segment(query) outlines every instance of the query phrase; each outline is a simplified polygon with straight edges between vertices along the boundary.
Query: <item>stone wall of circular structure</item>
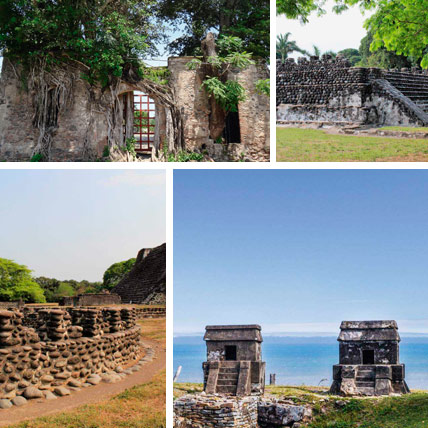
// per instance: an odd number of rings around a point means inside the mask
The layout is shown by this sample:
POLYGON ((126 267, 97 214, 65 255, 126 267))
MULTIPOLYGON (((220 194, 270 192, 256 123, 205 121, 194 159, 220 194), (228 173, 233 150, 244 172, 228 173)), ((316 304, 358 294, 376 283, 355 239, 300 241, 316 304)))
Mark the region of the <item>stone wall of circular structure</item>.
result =
POLYGON ((140 340, 140 327, 136 325, 136 314, 134 308, 121 309, 111 308, 90 309, 86 308, 68 308, 67 310, 59 309, 28 309, 24 313, 18 310, 0 310, 0 401, 9 400, 14 401, 19 397, 34 398, 43 397, 43 391, 50 390, 61 396, 61 388, 70 387, 75 388, 90 380, 92 376, 112 371, 135 362, 140 358, 142 351, 140 340))

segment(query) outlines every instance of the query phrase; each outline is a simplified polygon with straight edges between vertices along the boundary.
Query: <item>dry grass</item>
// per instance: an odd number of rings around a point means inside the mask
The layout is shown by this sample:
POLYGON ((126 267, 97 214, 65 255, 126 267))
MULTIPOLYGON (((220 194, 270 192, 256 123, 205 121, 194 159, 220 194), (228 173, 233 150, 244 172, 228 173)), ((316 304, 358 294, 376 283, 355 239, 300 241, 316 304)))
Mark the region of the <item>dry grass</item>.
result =
POLYGON ((147 338, 154 340, 162 344, 165 349, 166 343, 166 318, 148 318, 144 319, 138 321, 142 328, 142 335, 147 338))

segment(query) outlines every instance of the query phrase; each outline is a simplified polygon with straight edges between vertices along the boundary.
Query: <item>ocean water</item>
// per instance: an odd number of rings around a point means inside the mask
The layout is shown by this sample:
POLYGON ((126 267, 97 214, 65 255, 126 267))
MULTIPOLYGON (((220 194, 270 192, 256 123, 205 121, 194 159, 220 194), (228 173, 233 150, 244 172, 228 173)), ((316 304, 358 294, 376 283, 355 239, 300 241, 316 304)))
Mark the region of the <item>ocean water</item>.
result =
MULTIPOLYGON (((283 337, 265 336, 262 346, 263 359, 266 363, 266 382, 269 382, 269 373, 275 373, 277 385, 318 385, 329 386, 332 381, 332 366, 338 363, 338 343, 335 337, 283 337)), ((203 382, 202 362, 206 360, 206 348, 202 336, 174 337, 174 373, 181 364, 182 370, 178 382, 203 382)), ((406 381, 411 389, 428 389, 428 337, 403 337, 400 346, 400 361, 406 365, 406 381)))

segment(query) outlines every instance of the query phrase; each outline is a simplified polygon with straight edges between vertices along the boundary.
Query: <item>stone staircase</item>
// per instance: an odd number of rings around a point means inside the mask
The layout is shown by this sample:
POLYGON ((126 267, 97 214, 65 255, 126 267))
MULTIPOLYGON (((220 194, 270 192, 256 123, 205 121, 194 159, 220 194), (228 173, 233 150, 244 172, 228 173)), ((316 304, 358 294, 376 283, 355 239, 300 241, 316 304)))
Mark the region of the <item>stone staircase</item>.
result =
POLYGON ((236 394, 239 374, 240 363, 236 361, 222 361, 219 370, 217 382, 217 387, 216 392, 226 394, 236 394))
POLYGON ((374 395, 375 389, 375 366, 360 366, 357 368, 356 381, 356 386, 360 394, 370 396, 374 395))
POLYGON ((398 90, 412 101, 426 113, 428 113, 428 76, 402 72, 385 72, 385 79, 398 90))

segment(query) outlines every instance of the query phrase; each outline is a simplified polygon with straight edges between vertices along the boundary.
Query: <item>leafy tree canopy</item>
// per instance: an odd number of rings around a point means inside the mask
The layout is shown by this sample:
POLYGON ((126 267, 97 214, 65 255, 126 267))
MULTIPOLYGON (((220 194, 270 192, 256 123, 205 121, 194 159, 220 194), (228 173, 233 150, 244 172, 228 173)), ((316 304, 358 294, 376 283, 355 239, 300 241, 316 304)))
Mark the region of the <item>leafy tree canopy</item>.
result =
POLYGON ((155 41, 157 33, 150 20, 151 0, 140 1, 134 0, 110 0, 102 1, 82 0, 68 1, 46 0, 0 0, 0 48, 5 56, 13 57, 28 63, 35 59, 50 62, 75 61, 86 66, 88 80, 99 81, 107 85, 110 76, 121 76, 125 65, 138 67, 138 59, 150 48, 149 43, 155 41), (149 31, 151 35, 150 40, 146 39, 149 31))
POLYGON ((31 271, 24 265, 20 265, 10 260, 6 259, 0 258, 0 300, 11 301, 22 299, 26 302, 37 303, 42 303, 46 302, 43 290, 33 279, 31 275, 31 271))
POLYGON ((292 19, 299 19, 304 23, 308 22, 308 18, 311 13, 315 11, 320 15, 325 13, 323 7, 325 3, 325 0, 276 0, 277 14, 284 14, 287 18, 292 19))
MULTIPOLYGON (((373 52, 383 48, 393 52, 397 55, 420 60, 421 68, 428 68, 428 0, 337 0, 333 10, 339 13, 351 6, 358 5, 362 11, 369 10, 374 12, 365 22, 365 27, 373 37, 369 49, 373 52)), ((320 15, 324 12, 323 7, 325 2, 321 0, 277 0, 277 12, 285 15, 291 19, 300 19, 306 23, 310 14, 316 10, 320 15)), ((389 61, 384 52, 380 56, 380 61, 389 61)))
POLYGON ((109 290, 111 290, 114 286, 118 284, 121 279, 129 272, 134 265, 136 260, 135 258, 130 258, 132 259, 112 264, 105 272, 103 278, 103 287, 109 290))
POLYGON ((404 56, 398 55, 393 52, 386 51, 386 48, 380 48, 373 53, 370 47, 373 42, 373 37, 370 31, 361 41, 359 49, 360 56, 361 58, 358 65, 366 67, 378 67, 386 69, 396 68, 409 67, 413 65, 411 60, 404 56))
POLYGON ((169 44, 169 52, 180 55, 200 55, 200 43, 209 31, 216 32, 218 36, 232 36, 240 38, 243 42, 246 50, 265 59, 269 59, 269 47, 270 27, 269 0, 202 0, 198 1, 192 0, 159 0, 158 17, 166 20, 178 30, 184 29, 185 34, 169 44))
POLYGON ((338 53, 348 59, 352 66, 354 66, 361 61, 361 55, 359 51, 359 50, 353 48, 350 48, 339 51, 338 53))

